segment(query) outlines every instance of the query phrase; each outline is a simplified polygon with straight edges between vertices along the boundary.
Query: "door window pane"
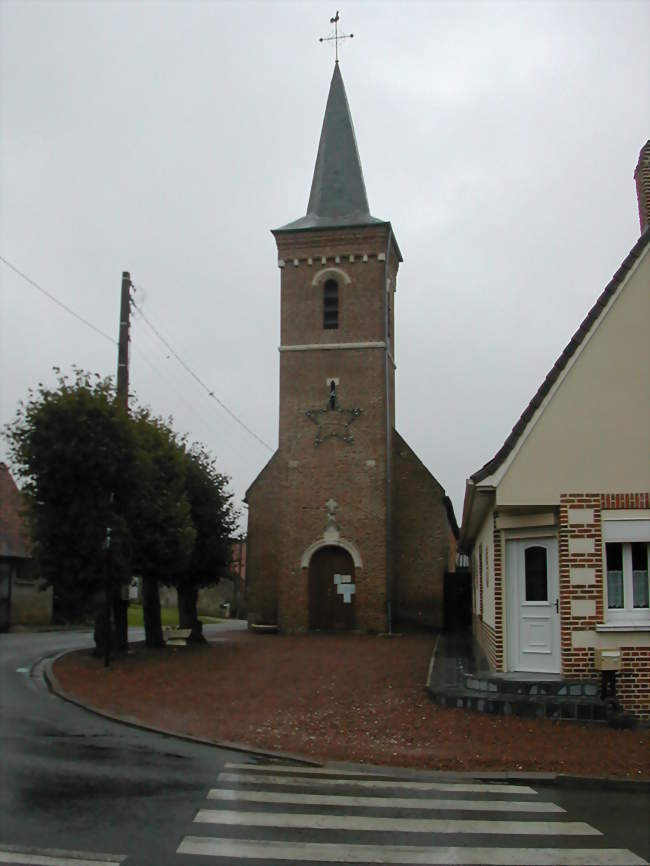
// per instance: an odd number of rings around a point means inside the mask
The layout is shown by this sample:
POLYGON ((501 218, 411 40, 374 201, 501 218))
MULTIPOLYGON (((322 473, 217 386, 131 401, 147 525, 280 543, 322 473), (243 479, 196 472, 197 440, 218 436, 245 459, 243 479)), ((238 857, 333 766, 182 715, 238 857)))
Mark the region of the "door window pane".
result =
POLYGON ((606 550, 607 572, 607 586, 608 608, 613 609, 622 609, 624 605, 623 571, 622 548, 622 543, 606 543, 606 550))
POLYGON ((548 601, 547 575, 547 553, 546 548, 538 546, 530 547, 525 550, 525 601, 548 601))
POLYGON ((649 608, 648 558, 648 547, 645 542, 631 544, 632 552, 633 608, 649 608))

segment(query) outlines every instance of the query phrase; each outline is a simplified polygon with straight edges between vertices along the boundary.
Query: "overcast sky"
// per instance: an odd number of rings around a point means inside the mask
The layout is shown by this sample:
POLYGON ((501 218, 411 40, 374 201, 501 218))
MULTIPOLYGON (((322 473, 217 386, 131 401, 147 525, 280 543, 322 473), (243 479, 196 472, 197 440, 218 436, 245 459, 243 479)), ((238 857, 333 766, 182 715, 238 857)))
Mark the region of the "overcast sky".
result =
MULTIPOLYGON (((341 29, 355 36, 340 48, 342 72, 350 102, 372 215, 391 221, 403 254, 396 301, 397 428, 451 496, 460 523, 465 479, 493 456, 576 328, 640 234, 633 175, 640 148, 650 136, 650 2, 513 2, 350 2, 341 9, 341 29)), ((0 255, 116 341, 121 272, 129 269, 144 313, 186 363, 223 403, 273 449, 278 442, 279 269, 271 229, 304 215, 335 55, 318 37, 329 35, 335 5, 318 2, 39 2, 0 0, 0 255)), ((1 262, 0 425, 11 420, 30 386, 54 381, 53 366, 114 374, 117 346, 70 316, 1 262)), ((131 387, 139 400, 216 454, 238 501, 272 453, 240 427, 181 367, 137 314, 132 326, 131 387)))

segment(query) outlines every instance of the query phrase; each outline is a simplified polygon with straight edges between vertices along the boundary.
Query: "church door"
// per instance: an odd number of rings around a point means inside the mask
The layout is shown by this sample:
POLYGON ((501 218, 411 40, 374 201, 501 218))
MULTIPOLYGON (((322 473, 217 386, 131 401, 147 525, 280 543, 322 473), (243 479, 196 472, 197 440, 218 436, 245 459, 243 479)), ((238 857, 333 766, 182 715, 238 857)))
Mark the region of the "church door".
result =
POLYGON ((342 548, 333 545, 320 548, 312 556, 309 566, 309 622, 311 630, 352 630, 355 626, 355 596, 356 592, 354 566, 352 558, 348 552, 342 548))

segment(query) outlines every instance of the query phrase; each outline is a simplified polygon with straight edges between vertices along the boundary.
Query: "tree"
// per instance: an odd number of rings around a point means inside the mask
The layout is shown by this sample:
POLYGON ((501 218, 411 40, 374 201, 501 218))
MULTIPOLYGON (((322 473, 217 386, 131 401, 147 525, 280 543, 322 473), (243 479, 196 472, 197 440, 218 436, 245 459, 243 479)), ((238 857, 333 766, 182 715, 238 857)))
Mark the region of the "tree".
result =
POLYGON ((184 450, 168 424, 161 419, 153 417, 147 409, 138 409, 131 418, 136 440, 137 494, 129 505, 128 520, 132 542, 133 570, 142 576, 143 613, 147 646, 158 647, 164 644, 160 612, 159 583, 175 585, 188 568, 196 534, 191 517, 189 501, 186 492, 186 463, 184 450))
POLYGON ((182 628, 192 628, 190 641, 198 642, 203 640, 202 627, 197 614, 198 588, 214 583, 226 573, 230 560, 230 537, 235 527, 236 517, 232 503, 232 494, 226 489, 230 479, 217 471, 215 461, 202 446, 196 444, 184 452, 186 473, 185 484, 186 495, 189 502, 192 521, 196 534, 188 568, 177 576, 175 583, 178 595, 179 623, 182 628))
POLYGON ((231 496, 226 490, 228 479, 216 471, 214 461, 201 446, 186 447, 186 442, 175 435, 169 423, 152 416, 148 409, 135 408, 130 416, 116 403, 113 381, 75 369, 73 380, 58 374, 56 389, 39 385, 19 407, 16 419, 4 429, 27 501, 35 555, 43 579, 54 588, 58 606, 70 619, 92 610, 95 617, 96 652, 103 655, 111 630, 110 602, 116 613, 120 607, 120 586, 134 572, 142 576, 145 635, 147 646, 163 646, 158 583, 177 587, 181 625, 191 628, 193 639, 201 640, 201 629, 196 612, 198 587, 214 582, 225 572, 229 557, 228 538, 234 524, 231 496))
POLYGON ((27 402, 20 404, 15 420, 4 429, 26 499, 37 567, 42 578, 54 588, 57 610, 70 619, 93 610, 95 616, 97 652, 101 652, 111 623, 105 619, 104 590, 122 568, 129 542, 129 533, 125 515, 133 493, 135 449, 133 432, 127 415, 115 402, 112 380, 75 369, 73 379, 63 376, 56 368, 58 388, 49 388, 42 384, 29 392, 27 402), (109 528, 111 543, 109 556, 106 541, 109 528))

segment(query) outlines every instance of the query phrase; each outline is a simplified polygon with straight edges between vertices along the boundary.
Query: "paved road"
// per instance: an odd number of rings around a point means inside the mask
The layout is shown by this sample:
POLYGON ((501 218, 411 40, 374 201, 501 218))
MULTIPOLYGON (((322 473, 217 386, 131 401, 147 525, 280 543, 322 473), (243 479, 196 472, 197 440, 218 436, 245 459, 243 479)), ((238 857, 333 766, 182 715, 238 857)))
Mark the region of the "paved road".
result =
POLYGON ((630 866, 650 861, 649 796, 615 791, 589 791, 435 778, 432 774, 395 771, 382 775, 338 768, 309 768, 253 761, 242 755, 187 743, 111 723, 51 696, 29 669, 38 658, 66 649, 90 644, 90 634, 0 635, 0 737, 3 757, 0 766, 0 861, 47 866, 98 866, 123 862, 128 866, 212 866, 326 862, 330 863, 619 864, 630 866))
MULTIPOLYGON (((0 634, 0 852, 10 845, 129 855, 128 863, 159 866, 172 862, 174 849, 225 760, 236 755, 111 723, 52 696, 37 677, 29 677, 29 669, 38 659, 68 649, 92 645, 92 634, 58 632, 41 634, 0 634)), ((205 627, 208 635, 216 628, 205 627)), ((9 861, 0 854, 0 863, 9 861)))

